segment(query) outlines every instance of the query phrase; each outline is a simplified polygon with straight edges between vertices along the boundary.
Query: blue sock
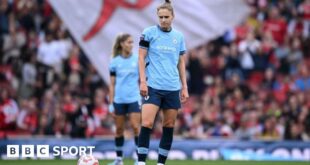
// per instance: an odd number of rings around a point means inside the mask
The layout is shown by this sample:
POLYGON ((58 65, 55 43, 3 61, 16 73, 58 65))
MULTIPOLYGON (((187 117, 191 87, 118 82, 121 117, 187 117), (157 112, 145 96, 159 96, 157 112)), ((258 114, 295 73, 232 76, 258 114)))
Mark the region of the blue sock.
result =
POLYGON ((163 132, 160 143, 158 152, 159 154, 158 159, 158 163, 165 164, 166 160, 168 156, 169 151, 171 148, 172 143, 173 139, 173 128, 165 127, 163 127, 163 132))
MULTIPOLYGON (((138 147, 138 141, 139 137, 137 135, 136 137, 135 135, 134 140, 136 147, 138 147)), ((136 154, 138 155, 138 150, 136 150, 136 154)))
POLYGON ((138 141, 139 137, 137 136, 134 137, 135 145, 138 146, 138 141))
POLYGON ((152 130, 150 128, 144 127, 142 125, 139 137, 138 148, 138 161, 141 162, 145 162, 146 160, 147 155, 148 153, 149 147, 150 135, 152 130))
POLYGON ((116 137, 115 140, 116 151, 117 157, 122 157, 123 156, 123 152, 124 138, 123 136, 119 137, 116 137))

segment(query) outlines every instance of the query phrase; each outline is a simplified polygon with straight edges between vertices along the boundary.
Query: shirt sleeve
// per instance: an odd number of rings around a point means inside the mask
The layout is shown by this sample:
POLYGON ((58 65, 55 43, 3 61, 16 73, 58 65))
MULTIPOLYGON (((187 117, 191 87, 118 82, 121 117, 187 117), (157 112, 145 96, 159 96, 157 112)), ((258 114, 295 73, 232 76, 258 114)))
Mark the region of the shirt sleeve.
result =
POLYGON ((148 49, 150 45, 150 40, 151 36, 150 38, 150 33, 148 29, 145 29, 142 34, 140 38, 139 47, 141 48, 148 49))
POLYGON ((116 76, 116 67, 114 59, 113 58, 109 66, 110 76, 116 76))
POLYGON ((186 47, 184 39, 184 37, 185 36, 181 35, 180 48, 179 56, 180 55, 184 55, 186 52, 186 47))

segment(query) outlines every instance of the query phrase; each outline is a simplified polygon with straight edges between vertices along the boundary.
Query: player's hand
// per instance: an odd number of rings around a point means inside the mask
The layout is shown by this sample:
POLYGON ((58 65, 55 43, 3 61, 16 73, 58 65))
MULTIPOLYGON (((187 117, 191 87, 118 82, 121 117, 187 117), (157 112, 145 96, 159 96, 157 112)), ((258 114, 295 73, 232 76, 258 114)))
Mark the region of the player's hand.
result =
POLYGON ((185 103, 189 97, 188 91, 187 88, 182 88, 181 93, 181 103, 185 103))
POLYGON ((109 112, 114 118, 115 114, 114 112, 115 110, 114 105, 113 104, 109 104, 108 110, 109 108, 109 112))
POLYGON ((141 96, 146 97, 148 96, 148 88, 146 82, 141 82, 140 85, 140 92, 141 96))
POLYGON ((114 109, 115 111, 114 106, 113 104, 109 104, 109 107, 108 108, 110 113, 114 113, 114 109))

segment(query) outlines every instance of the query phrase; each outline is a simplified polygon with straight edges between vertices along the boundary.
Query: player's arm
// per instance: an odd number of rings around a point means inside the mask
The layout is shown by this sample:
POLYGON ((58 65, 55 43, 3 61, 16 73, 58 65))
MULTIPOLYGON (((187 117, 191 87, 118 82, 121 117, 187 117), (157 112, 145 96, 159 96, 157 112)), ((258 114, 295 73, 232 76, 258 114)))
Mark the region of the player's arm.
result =
POLYGON ((113 103, 114 102, 115 90, 116 74, 116 72, 114 71, 110 71, 110 78, 109 93, 109 112, 112 114, 114 114, 114 109, 115 111, 113 103))
POLYGON ((109 104, 113 104, 114 100, 115 90, 115 74, 114 76, 112 72, 110 78, 109 93, 109 104))
POLYGON ((185 54, 181 54, 179 59, 178 68, 179 73, 182 86, 181 93, 181 101, 184 102, 186 101, 189 96, 188 94, 188 90, 186 78, 185 61, 185 54))
POLYGON ((182 86, 182 90, 183 88, 186 89, 187 89, 186 73, 185 64, 185 55, 181 55, 179 59, 178 68, 181 82, 182 86))
POLYGON ((189 96, 188 91, 187 83, 186 78, 186 68, 185 70, 186 62, 185 57, 186 51, 186 49, 184 37, 182 34, 181 39, 180 45, 180 49, 179 56, 180 54, 178 65, 178 69, 181 82, 182 86, 181 93, 181 102, 185 102, 189 96))
POLYGON ((145 57, 147 56, 147 52, 148 50, 144 48, 141 48, 140 46, 139 51, 139 58, 138 62, 139 64, 139 69, 140 85, 140 93, 142 96, 146 96, 148 95, 146 79, 145 70, 145 57))
POLYGON ((139 48, 139 69, 140 83, 146 83, 145 67, 145 58, 147 54, 147 50, 143 48, 139 48))
POLYGON ((139 49, 139 57, 138 61, 139 65, 139 74, 140 88, 140 92, 141 96, 145 97, 148 96, 148 89, 146 79, 145 69, 146 67, 145 59, 148 53, 148 50, 150 46, 150 41, 148 36, 149 32, 146 30, 144 30, 141 37, 140 36, 139 49))

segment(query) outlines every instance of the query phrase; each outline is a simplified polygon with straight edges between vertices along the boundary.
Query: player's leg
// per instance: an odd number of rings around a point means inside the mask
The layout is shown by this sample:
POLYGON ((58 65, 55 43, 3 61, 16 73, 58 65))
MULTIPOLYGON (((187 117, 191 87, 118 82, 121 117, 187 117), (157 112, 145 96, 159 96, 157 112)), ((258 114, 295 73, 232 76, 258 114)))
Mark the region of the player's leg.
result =
POLYGON ((141 124, 141 128, 138 143, 138 157, 139 165, 143 165, 145 163, 149 148, 149 145, 150 137, 152 129, 156 115, 159 109, 159 107, 155 105, 151 104, 144 104, 142 107, 141 117, 142 121, 141 124))
POLYGON ((173 139, 173 132, 174 124, 175 124, 178 112, 177 109, 166 109, 164 110, 163 111, 163 131, 161 139, 159 146, 158 153, 159 154, 158 159, 158 163, 161 164, 165 164, 169 151, 170 151, 173 139))
POLYGON ((138 102, 134 102, 136 103, 131 103, 129 106, 129 118, 130 124, 133 130, 134 136, 135 137, 134 140, 137 147, 138 145, 138 138, 140 130, 141 116, 141 111, 140 111, 138 102))
POLYGON ((130 124, 133 130, 134 136, 134 140, 137 147, 138 145, 138 138, 140 130, 141 114, 139 113, 131 113, 130 116, 130 124))
POLYGON ((111 165, 123 165, 123 160, 122 162, 123 157, 123 153, 124 137, 124 128, 126 117, 126 113, 125 108, 126 110, 126 104, 118 104, 114 103, 115 111, 115 117, 114 117, 116 129, 115 138, 115 145, 116 153, 117 157, 115 161, 111 163, 108 164, 111 165))
POLYGON ((116 131, 115 141, 117 157, 121 158, 123 157, 123 153, 124 137, 124 129, 125 121, 126 117, 123 115, 115 115, 116 131))
POLYGON ((173 129, 177 118, 178 110, 181 106, 179 95, 179 91, 172 91, 174 92, 170 92, 164 97, 162 106, 163 110, 163 131, 158 151, 159 154, 158 159, 158 165, 162 165, 165 164, 169 151, 170 151, 173 139, 173 129))
MULTIPOLYGON (((138 138, 140 130, 141 116, 141 112, 139 107, 139 103, 137 102, 130 104, 128 109, 129 111, 129 121, 131 126, 133 130, 134 136, 134 140, 137 150, 138 148, 138 138)), ((138 163, 138 159, 135 159, 134 165, 137 165, 138 163)), ((136 153, 138 156, 138 152, 136 149, 136 153)))
MULTIPOLYGON (((133 130, 134 136, 134 140, 136 147, 136 149, 139 149, 138 148, 138 139, 140 130, 141 116, 141 114, 136 112, 134 113, 130 113, 129 116, 130 120, 130 124, 133 130)), ((135 159, 135 160, 134 164, 137 165, 138 163, 138 159, 135 159)), ((136 151, 137 156, 138 154, 138 150, 137 150, 136 151)))
POLYGON ((138 145, 138 157, 139 165, 144 165, 145 163, 149 148, 149 144, 151 132, 153 127, 154 121, 158 111, 161 103, 161 99, 154 89, 150 88, 149 89, 149 96, 145 98, 144 97, 141 113, 141 126, 138 145))

